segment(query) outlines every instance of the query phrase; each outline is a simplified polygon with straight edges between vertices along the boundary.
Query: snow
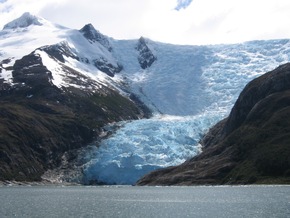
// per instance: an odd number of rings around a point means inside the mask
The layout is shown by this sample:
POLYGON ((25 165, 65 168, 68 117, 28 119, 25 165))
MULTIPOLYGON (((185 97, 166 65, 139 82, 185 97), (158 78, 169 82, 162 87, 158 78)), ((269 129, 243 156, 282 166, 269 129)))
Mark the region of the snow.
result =
MULTIPOLYGON (((4 29, 0 32, 0 61, 10 58, 14 61, 9 62, 9 66, 13 66, 16 60, 21 58, 25 55, 27 55, 37 49, 44 46, 64 43, 68 45, 74 54, 83 60, 88 60, 89 63, 93 63, 97 59, 102 58, 106 60, 114 66, 117 66, 117 61, 107 49, 98 42, 91 43, 77 30, 70 29, 50 22, 42 18, 33 16, 26 12, 23 16, 7 24, 4 29), (27 25, 32 22, 33 25, 27 25)), ((60 88, 63 87, 73 86, 79 88, 81 88, 75 84, 71 84, 65 81, 67 77, 66 73, 63 70, 61 63, 52 59, 44 52, 38 50, 37 52, 43 59, 44 64, 53 74, 53 83, 60 88)), ((97 81, 98 82, 103 85, 107 84, 106 80, 97 68, 91 64, 81 63, 70 58, 65 61, 67 61, 66 65, 97 81), (100 76, 100 82, 97 76, 100 76)), ((6 82, 11 82, 12 74, 13 73, 2 70, 2 75, 0 75, 6 82)))
POLYGON ((116 59, 112 56, 112 54, 107 50, 108 49, 99 43, 90 43, 90 41, 85 38, 78 30, 71 30, 68 34, 68 35, 67 39, 69 43, 74 45, 75 52, 77 53, 79 57, 85 59, 89 60, 90 63, 94 63, 92 62, 97 59, 103 58, 114 65, 114 66, 118 66, 117 65, 116 59))
POLYGON ((38 49, 35 53, 39 55, 41 58, 43 63, 46 67, 52 74, 52 82, 55 86, 60 87, 62 87, 62 85, 65 75, 63 74, 62 67, 54 60, 49 57, 47 53, 39 50, 38 49))
POLYGON ((154 109, 156 114, 153 118, 146 120, 139 120, 117 125, 123 125, 116 133, 101 143, 100 148, 87 154, 88 162, 83 166, 84 178, 85 182, 93 180, 110 184, 134 184, 140 177, 153 170, 173 165, 177 165, 194 156, 200 152, 199 141, 204 133, 215 123, 227 116, 242 89, 249 81, 278 66, 289 61, 290 55, 290 40, 273 40, 271 41, 260 41, 231 45, 201 46, 178 46, 152 42, 151 46, 157 56, 157 61, 148 69, 142 70, 136 61, 137 54, 134 48, 136 41, 114 41, 114 47, 115 55, 123 65, 124 69, 121 73, 124 79, 128 84, 130 90, 136 94, 149 106, 154 109))
POLYGON ((121 41, 115 44, 114 49, 124 67, 123 73, 131 87, 131 91, 135 92, 143 101, 157 111, 165 114, 185 116, 192 115, 199 113, 206 109, 216 107, 217 99, 220 107, 228 111, 242 89, 248 81, 272 69, 289 60, 289 40, 274 40, 272 41, 263 41, 251 42, 233 45, 203 46, 181 46, 164 44, 151 41, 150 47, 154 47, 154 53, 157 57, 157 61, 148 69, 142 70, 136 61, 136 52, 134 48, 135 42, 121 41))
POLYGON ((42 25, 31 25, 20 28, 4 28, 0 33, 0 49, 1 57, 0 61, 9 58, 13 60, 9 64, 9 66, 13 66, 16 60, 21 58, 24 56, 29 54, 35 50, 35 49, 45 45, 50 45, 58 43, 62 41, 64 36, 69 29, 53 24, 43 19, 39 18, 42 25))
MULTIPOLYGON (((30 25, 20 28, 5 29, 0 32, 0 48, 1 60, 14 57, 12 61, 6 67, 12 66, 16 60, 42 46, 60 43, 66 43, 74 54, 82 60, 88 60, 82 62, 70 57, 65 57, 65 64, 53 59, 44 51, 36 50, 37 54, 41 56, 43 63, 52 73, 53 78, 51 82, 59 88, 73 86, 82 89, 100 89, 104 86, 110 86, 126 96, 129 91, 135 94, 155 113, 154 118, 114 124, 121 127, 109 138, 102 141, 99 148, 89 149, 87 153, 83 153, 87 162, 80 167, 84 174, 83 181, 97 180, 109 184, 133 184, 142 176, 152 170, 163 167, 179 164, 199 153, 201 149, 198 143, 204 133, 215 123, 227 116, 243 87, 251 80, 290 60, 290 40, 255 41, 229 45, 186 46, 166 44, 146 39, 147 45, 157 59, 149 68, 143 70, 138 61, 137 40, 118 40, 108 39, 112 48, 111 52, 105 47, 97 42, 92 43, 83 36, 81 32, 56 25, 41 19, 41 25, 30 25), (112 78, 101 72, 93 65, 94 60, 103 58, 113 65, 122 64, 123 70, 112 78), (75 76, 63 69, 64 65, 80 73, 80 80, 94 80, 90 87, 74 83, 67 78, 75 76)), ((9 82, 12 78, 12 74, 3 68, 0 77, 9 82)))
POLYGON ((70 80, 67 78, 72 78, 77 76, 64 69, 64 64, 55 59, 53 59, 45 52, 40 50, 36 50, 35 53, 41 57, 43 63, 52 74, 52 83, 56 86, 60 88, 65 87, 74 87, 80 89, 84 89, 94 91, 100 89, 104 86, 108 86, 108 80, 105 74, 98 71, 98 69, 93 66, 82 63, 72 58, 68 57, 65 58, 66 66, 84 76, 80 77, 79 76, 79 80, 91 80, 95 82, 88 85, 88 83, 81 84, 79 83, 77 84, 75 80, 70 80))
POLYGON ((3 29, 11 29, 22 28, 27 27, 31 25, 37 25, 41 26, 42 25, 41 20, 41 18, 39 18, 30 14, 29 12, 25 12, 22 16, 17 19, 14 20, 5 25, 3 29))
POLYGON ((6 68, 1 68, 2 70, 0 74, 0 79, 4 79, 5 82, 11 83, 13 77, 12 75, 12 71, 8 70, 4 69, 6 68))

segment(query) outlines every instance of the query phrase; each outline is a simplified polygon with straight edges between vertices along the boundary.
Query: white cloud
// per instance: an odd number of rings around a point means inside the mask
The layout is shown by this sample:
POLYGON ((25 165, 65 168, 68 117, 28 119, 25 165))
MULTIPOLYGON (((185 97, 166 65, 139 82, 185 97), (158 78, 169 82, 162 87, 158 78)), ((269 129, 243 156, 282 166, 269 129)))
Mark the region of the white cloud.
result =
POLYGON ((103 33, 117 39, 126 39, 137 38, 144 36, 159 41, 180 44, 199 44, 230 43, 258 39, 283 38, 290 38, 290 0, 193 0, 95 0, 8 0, 0 5, 0 26, 28 11, 52 21, 69 27, 79 29, 87 23, 91 23, 103 33))

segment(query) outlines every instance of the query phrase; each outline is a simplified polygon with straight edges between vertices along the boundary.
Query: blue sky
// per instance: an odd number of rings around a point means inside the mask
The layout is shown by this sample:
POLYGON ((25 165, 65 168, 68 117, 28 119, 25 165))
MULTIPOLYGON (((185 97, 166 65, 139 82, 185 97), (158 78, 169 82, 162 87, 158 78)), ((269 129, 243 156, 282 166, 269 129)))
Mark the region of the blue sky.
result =
POLYGON ((142 36, 158 41, 175 44, 208 44, 231 43, 262 39, 290 38, 290 0, 170 0, 63 0, 0 0, 0 27, 12 20, 20 16, 27 11, 56 23, 72 28, 79 29, 87 23, 91 23, 100 31, 105 34, 117 39, 129 39, 138 38, 142 36))
POLYGON ((179 11, 179 10, 187 8, 190 4, 191 4, 192 0, 177 0, 177 6, 176 4, 175 10, 179 11))

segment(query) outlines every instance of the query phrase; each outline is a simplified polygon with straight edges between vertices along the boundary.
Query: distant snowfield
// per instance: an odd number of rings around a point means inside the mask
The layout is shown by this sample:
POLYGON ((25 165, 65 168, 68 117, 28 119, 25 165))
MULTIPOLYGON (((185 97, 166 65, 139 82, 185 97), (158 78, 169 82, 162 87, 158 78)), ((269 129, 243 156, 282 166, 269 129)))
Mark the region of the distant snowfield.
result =
POLYGON ((90 161, 84 165, 84 182, 93 180, 110 184, 134 184, 140 177, 153 170, 160 168, 179 164, 201 152, 199 141, 209 128, 228 114, 239 94, 247 83, 258 76, 290 60, 290 40, 274 40, 272 41, 259 41, 233 45, 201 46, 177 46, 147 41, 157 57, 157 61, 148 69, 142 71, 136 63, 136 52, 133 41, 116 41, 114 46, 116 55, 124 65, 124 69, 118 77, 123 77, 127 81, 132 92, 136 93, 148 106, 155 111, 155 116, 147 120, 139 120, 126 123, 111 137, 101 143, 101 147, 90 154, 90 161))
MULTIPOLYGON (((290 60, 290 40, 280 40, 256 41, 230 45, 194 46, 173 45, 156 42, 146 39, 146 44, 157 59, 152 66, 144 70, 140 66, 138 62, 137 40, 115 40, 108 37, 112 50, 98 42, 92 42, 86 39, 80 31, 69 29, 40 19, 33 22, 39 25, 16 28, 20 21, 10 23, 9 27, 0 32, 0 62, 2 69, 0 76, 5 82, 12 83, 12 73, 9 67, 13 65, 16 60, 43 46, 64 43, 79 60, 87 60, 82 62, 72 58, 65 57, 66 66, 77 71, 84 76, 83 79, 93 79, 92 87, 84 87, 71 82, 62 67, 63 63, 51 58, 43 51, 39 50, 35 51, 42 59, 43 63, 52 74, 52 83, 60 88, 70 86, 97 91, 104 86, 114 87, 123 94, 134 93, 153 111, 154 115, 151 119, 131 121, 116 124, 122 126, 111 137, 101 142, 100 148, 89 149, 87 153, 81 153, 87 161, 78 170, 83 172, 83 178, 74 179, 88 183, 92 180, 109 184, 133 184, 143 175, 155 169, 179 164, 201 152, 201 148, 198 142, 210 127, 223 118, 227 116, 239 94, 247 83, 258 76, 263 74, 290 60), (122 65, 123 70, 112 78, 98 70, 93 64, 95 59, 104 59, 113 66, 122 65), (7 64, 2 61, 8 58, 12 61, 7 64)), ((31 15, 26 14, 22 19, 26 17, 31 15)))

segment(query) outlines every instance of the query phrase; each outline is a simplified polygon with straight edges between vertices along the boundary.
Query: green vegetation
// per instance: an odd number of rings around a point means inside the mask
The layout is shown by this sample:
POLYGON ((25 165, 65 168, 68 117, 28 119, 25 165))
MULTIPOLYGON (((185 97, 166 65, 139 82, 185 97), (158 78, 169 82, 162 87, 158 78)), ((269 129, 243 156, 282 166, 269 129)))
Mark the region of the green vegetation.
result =
POLYGON ((62 102, 43 98, 43 96, 34 96, 29 98, 19 95, 11 95, 3 97, 0 101, 0 180, 21 180, 31 181, 40 180, 40 177, 47 169, 56 167, 60 163, 62 155, 66 151, 82 147, 97 138, 102 127, 110 122, 131 119, 136 119, 143 116, 140 109, 135 106, 133 102, 126 98, 111 90, 107 95, 97 93, 93 94, 70 92, 61 95, 62 102))
POLYGON ((212 128, 202 141, 204 148, 201 154, 186 162, 179 166, 161 170, 149 174, 140 180, 137 184, 144 185, 174 185, 181 184, 185 185, 200 184, 290 184, 290 64, 286 64, 254 80, 248 84, 240 95, 228 118, 220 122, 212 128))
MULTIPOLYGON (((228 181, 236 183, 242 181, 246 183, 263 183, 266 179, 268 182, 270 178, 276 178, 273 181, 281 183, 290 182, 289 174, 290 164, 290 107, 286 107, 286 108, 272 115, 264 124, 256 125, 260 122, 249 123, 242 126, 231 134, 230 139, 236 139, 236 142, 233 144, 236 150, 236 161, 240 164, 224 179, 224 183, 228 181)), ((232 140, 229 139, 224 141, 224 146, 228 146, 232 140)))
POLYGON ((131 100, 109 87, 103 86, 99 89, 91 89, 98 86, 97 82, 68 67, 63 65, 63 73, 68 73, 67 80, 72 82, 72 86, 60 89, 51 83, 52 75, 42 63, 41 58, 33 52, 16 61, 13 67, 13 85, 11 86, 0 79, 0 180, 10 180, 31 181, 40 180, 43 173, 48 169, 54 168, 60 164, 62 157, 65 152, 80 148, 98 138, 103 126, 111 122, 135 119, 148 116, 150 111, 136 99, 131 100), (84 88, 74 88, 76 84, 84 88))

